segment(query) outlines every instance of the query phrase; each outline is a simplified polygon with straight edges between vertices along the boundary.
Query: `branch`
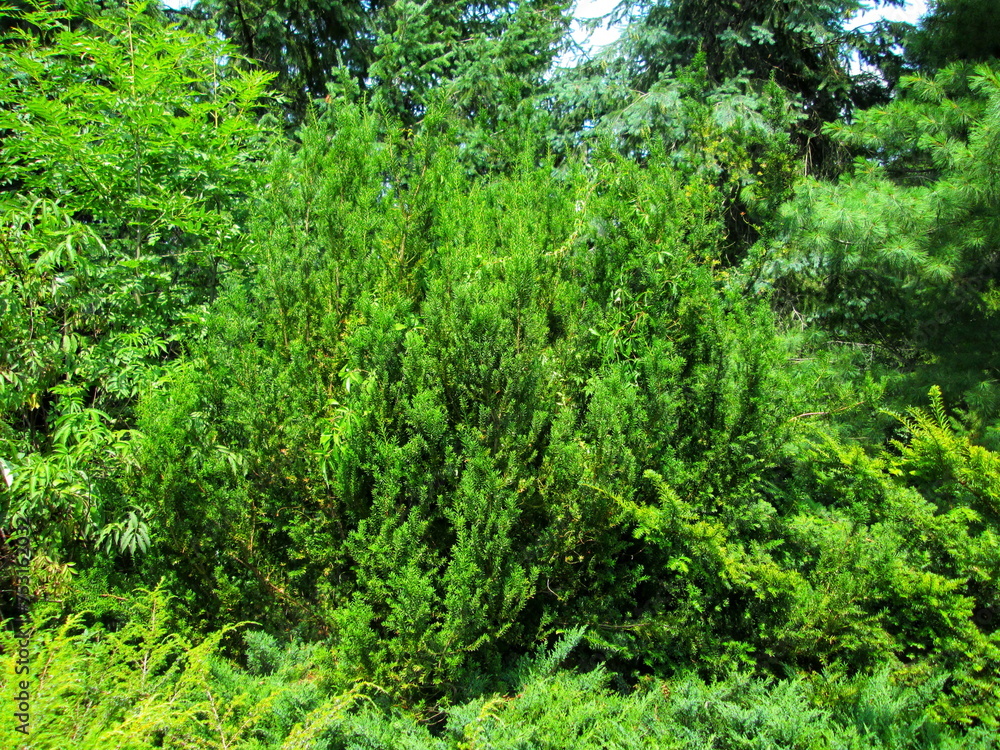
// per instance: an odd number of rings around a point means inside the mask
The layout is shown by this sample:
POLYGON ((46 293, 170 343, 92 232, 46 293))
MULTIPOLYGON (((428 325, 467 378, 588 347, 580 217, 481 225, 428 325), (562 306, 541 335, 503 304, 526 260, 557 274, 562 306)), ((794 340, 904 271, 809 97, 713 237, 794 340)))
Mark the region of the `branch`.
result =
POLYGON ((797 415, 789 419, 789 422, 798 420, 802 418, 814 416, 823 416, 838 413, 853 408, 862 404, 864 402, 860 401, 853 404, 829 411, 808 412, 797 415))

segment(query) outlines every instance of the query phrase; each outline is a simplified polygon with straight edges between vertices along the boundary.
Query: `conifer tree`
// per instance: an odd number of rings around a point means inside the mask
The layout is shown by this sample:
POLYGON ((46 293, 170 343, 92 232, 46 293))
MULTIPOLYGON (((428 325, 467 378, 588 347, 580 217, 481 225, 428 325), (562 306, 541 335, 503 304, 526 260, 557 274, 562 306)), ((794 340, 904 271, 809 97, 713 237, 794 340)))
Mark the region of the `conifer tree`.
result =
POLYGON ((860 112, 853 124, 829 126, 830 135, 858 153, 850 178, 833 183, 810 180, 799 186, 797 198, 785 208, 786 241, 762 259, 768 276, 780 284, 787 301, 813 313, 841 338, 877 342, 916 362, 930 356, 971 371, 992 367, 994 346, 990 345, 997 302, 997 249, 1000 243, 995 184, 1000 83, 995 66, 954 63, 933 74, 903 79, 903 95, 887 107, 860 112))
POLYGON ((363 93, 372 93, 397 116, 415 122, 426 107, 429 89, 469 73, 471 67, 493 63, 508 73, 537 77, 548 68, 567 23, 565 0, 527 0, 515 3, 498 0, 451 0, 447 2, 407 0, 287 0, 277 3, 254 0, 206 0, 195 6, 194 14, 218 24, 219 32, 234 42, 248 58, 277 76, 277 86, 285 93, 290 118, 299 123, 310 104, 325 97, 342 68, 363 93))
POLYGON ((906 39, 906 56, 921 69, 928 73, 955 61, 974 63, 1000 58, 1000 43, 994 30, 1000 25, 1000 6, 992 0, 930 0, 927 14, 922 20, 919 30, 906 39))
MULTIPOLYGON (((820 126, 849 114, 855 106, 866 106, 885 99, 899 67, 892 50, 904 28, 885 22, 850 31, 846 24, 864 5, 854 0, 735 2, 725 1, 699 2, 684 0, 628 0, 617 5, 607 22, 626 24, 618 41, 589 61, 564 74, 556 104, 567 119, 558 126, 570 129, 607 120, 628 126, 628 116, 641 127, 650 127, 633 113, 659 107, 663 112, 651 122, 652 133, 671 129, 674 108, 657 102, 682 70, 696 62, 720 97, 729 83, 741 81, 747 94, 759 93, 764 84, 772 81, 788 94, 805 115, 791 129, 811 171, 835 171, 826 141, 821 137, 820 126), (854 54, 878 69, 852 73, 849 66, 854 54)), ((888 0, 884 4, 901 4, 901 0, 888 0)))

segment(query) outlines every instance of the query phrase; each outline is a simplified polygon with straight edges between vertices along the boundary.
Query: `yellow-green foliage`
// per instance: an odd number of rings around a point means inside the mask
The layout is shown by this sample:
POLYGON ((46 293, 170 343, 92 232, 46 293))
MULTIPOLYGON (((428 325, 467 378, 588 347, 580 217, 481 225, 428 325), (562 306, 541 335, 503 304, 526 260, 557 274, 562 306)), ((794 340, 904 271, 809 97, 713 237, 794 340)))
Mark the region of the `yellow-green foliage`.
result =
MULTIPOLYGON (((632 689, 612 689, 611 676, 603 667, 586 671, 564 667, 584 633, 580 628, 565 634, 553 647, 523 658, 507 676, 507 692, 486 694, 423 716, 390 707, 370 685, 331 695, 315 679, 316 648, 280 643, 260 632, 246 633, 247 665, 245 670, 220 657, 219 633, 194 645, 164 631, 168 603, 160 590, 134 597, 131 618, 119 629, 83 627, 79 617, 34 631, 37 654, 33 662, 33 734, 25 741, 5 722, 0 732, 5 747, 38 750, 86 750, 168 748, 179 750, 342 750, 360 747, 424 750, 519 750, 529 747, 555 750, 754 747, 760 750, 838 748, 849 749, 996 748, 996 736, 982 729, 956 735, 928 713, 946 681, 943 674, 894 678, 884 669, 869 677, 847 678, 834 672, 774 682, 733 670, 711 685, 689 675, 669 682, 645 676, 632 689)), ((11 659, 5 659, 5 685, 10 676, 11 659)))
POLYGON ((940 389, 936 385, 930 392, 931 412, 914 408, 899 419, 909 434, 909 441, 894 443, 900 455, 893 462, 891 472, 903 477, 940 505, 951 506, 961 504, 969 506, 994 524, 1000 520, 1000 455, 972 442, 969 435, 956 420, 946 414, 940 389))
POLYGON ((996 490, 1000 475, 1000 456, 973 443, 960 424, 946 414, 939 389, 931 389, 931 411, 912 409, 898 420, 906 434, 875 453, 823 434, 803 456, 807 483, 798 489, 809 498, 787 525, 787 547, 810 585, 810 594, 794 608, 789 628, 774 632, 789 647, 809 650, 827 664, 848 656, 848 663, 896 662, 904 672, 943 666, 952 675, 934 710, 952 720, 998 723, 1000 644, 998 609, 1000 602, 1000 544, 996 524, 996 490))
POLYGON ((127 617, 119 627, 102 626, 86 613, 45 621, 29 631, 32 655, 29 676, 14 675, 17 650, 10 630, 3 629, 3 693, 6 698, 11 685, 27 679, 30 693, 30 735, 26 740, 10 719, 0 724, 0 743, 7 748, 29 747, 33 750, 138 750, 142 748, 259 748, 275 722, 287 719, 282 731, 290 733, 281 748, 303 748, 354 704, 360 695, 356 690, 321 700, 315 690, 309 690, 311 678, 301 673, 283 673, 283 682, 252 680, 236 683, 225 678, 232 670, 220 656, 220 642, 232 629, 216 632, 192 642, 178 634, 168 595, 162 589, 136 594, 125 609, 127 617), (294 723, 285 716, 289 693, 300 698, 294 723))

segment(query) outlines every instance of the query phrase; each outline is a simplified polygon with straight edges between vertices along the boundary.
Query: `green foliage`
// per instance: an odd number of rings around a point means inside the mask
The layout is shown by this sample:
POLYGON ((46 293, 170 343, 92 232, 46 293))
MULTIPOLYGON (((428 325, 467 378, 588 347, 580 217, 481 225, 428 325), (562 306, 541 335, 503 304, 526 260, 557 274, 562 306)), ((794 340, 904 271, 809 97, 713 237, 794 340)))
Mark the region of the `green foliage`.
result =
MULTIPOLYGON (((746 72, 752 79, 765 80, 773 77, 780 86, 807 98, 807 109, 820 111, 824 120, 834 119, 843 105, 850 100, 852 86, 858 86, 845 69, 845 47, 867 50, 874 46, 868 36, 872 30, 863 29, 847 32, 845 23, 862 9, 862 3, 837 0, 826 2, 763 2, 738 8, 723 2, 698 3, 685 1, 669 3, 651 0, 619 4, 612 18, 629 21, 633 28, 622 43, 641 88, 646 89, 664 72, 686 66, 700 52, 705 53, 713 81, 720 83, 746 72)), ((883 5, 902 4, 890 1, 883 5)))
POLYGON ((692 64, 657 82, 647 90, 640 90, 614 70, 602 65, 591 71, 585 66, 555 75, 546 104, 553 114, 549 137, 558 153, 610 142, 639 162, 654 153, 667 152, 682 172, 713 184, 724 207, 726 246, 720 254, 728 263, 737 263, 763 232, 783 201, 787 200, 799 166, 796 149, 791 134, 802 120, 801 108, 773 81, 753 81, 743 77, 718 82, 711 79, 705 55, 698 55, 692 64))
POLYGON ((651 125, 654 136, 676 130, 677 110, 684 108, 675 91, 684 71, 693 65, 704 74, 718 101, 728 92, 732 105, 751 112, 764 109, 754 100, 774 98, 765 88, 768 83, 782 91, 803 115, 785 126, 810 172, 836 173, 837 169, 836 149, 818 132, 822 124, 836 120, 855 107, 883 101, 900 65, 893 50, 903 29, 883 23, 847 31, 847 23, 862 7, 862 3, 842 0, 750 3, 636 0, 619 3, 607 21, 626 25, 618 40, 593 58, 562 74, 556 95, 557 127, 572 132, 587 127, 613 125, 636 139, 651 125), (861 72, 852 73, 848 63, 855 53, 870 66, 861 72), (733 84, 739 85, 738 96, 732 97, 733 84))
POLYGON ((958 503, 968 505, 994 524, 1000 520, 1000 466, 997 454, 979 445, 973 444, 967 431, 953 418, 946 415, 940 389, 935 386, 930 392, 932 411, 928 413, 918 409, 911 409, 908 415, 899 418, 910 435, 909 443, 893 442, 901 454, 893 469, 906 477, 921 490, 923 495, 940 506, 951 507, 958 503))
MULTIPOLYGON (((79 613, 64 620, 43 620, 28 632, 32 651, 28 674, 14 675, 17 647, 10 631, 1 631, 4 644, 3 691, 22 680, 29 682, 31 699, 30 747, 40 750, 103 750, 109 747, 128 749, 153 748, 303 748, 361 699, 356 689, 334 696, 322 695, 306 672, 312 661, 312 649, 286 649, 270 677, 258 669, 246 673, 221 658, 220 642, 227 631, 213 633, 194 643, 179 635, 169 596, 159 588, 129 597, 117 628, 94 623, 87 613, 79 613)), ((23 747, 24 738, 11 720, 0 726, 0 735, 6 747, 23 747)), ((255 640, 257 650, 267 646, 255 640)))
MULTIPOLYGON (((959 63, 939 70, 934 76, 903 79, 904 95, 885 108, 862 111, 852 125, 831 126, 828 132, 859 153, 852 174, 835 183, 806 180, 784 211, 784 230, 758 259, 763 281, 776 287, 779 301, 829 330, 836 339, 875 345, 882 351, 908 364, 925 364, 930 380, 965 395, 968 403, 994 408, 975 391, 995 365, 992 337, 998 240, 995 181, 1000 84, 995 70, 984 65, 972 70, 959 63)), ((980 412, 982 418, 993 418, 994 411, 980 412)))
MULTIPOLYGON (((1000 84, 991 65, 925 65, 885 108, 815 131, 893 84, 896 28, 843 32, 854 3, 621 3, 633 26, 615 50, 550 83, 543 77, 567 18, 562 2, 249 5, 239 0, 213 22, 259 52, 252 64, 216 38, 166 24, 159 10, 130 3, 101 15, 40 5, 2 11, 0 118, 5 181, 0 198, 0 521, 27 514, 34 531, 29 587, 33 747, 431 748, 618 747, 898 748, 997 747, 1000 622, 1000 398, 990 324, 996 312, 996 185, 1000 84), (259 64, 296 89, 278 119, 303 126, 295 143, 275 144, 259 123, 267 74, 239 72, 259 64), (885 81, 849 75, 843 55, 852 49, 881 67, 885 81), (799 181, 796 172, 833 173, 849 151, 858 158, 841 182, 799 181), (761 294, 769 290, 785 318, 781 337, 761 294)), ((939 3, 910 55, 955 56, 953 3, 939 3)), ((14 642, 3 629, 3 689, 14 683, 14 642)), ((2 528, 0 562, 14 584, 14 546, 2 528)))
MULTIPOLYGON (((207 613, 242 612, 250 600, 272 625, 290 621, 336 633, 340 679, 363 677, 405 696, 454 691, 453 682, 565 622, 609 623, 600 641, 633 655, 649 608, 639 586, 656 587, 663 551, 637 545, 615 495, 640 504, 656 502, 655 488, 641 477, 650 468, 707 514, 739 515, 753 504, 755 486, 775 444, 774 352, 768 315, 725 290, 726 274, 711 271, 716 242, 717 192, 697 178, 687 180, 659 156, 644 168, 609 153, 601 162, 555 170, 527 165, 512 175, 465 183, 448 123, 431 115, 414 139, 346 106, 305 133, 301 152, 276 160, 254 237, 266 262, 252 283, 233 285, 209 322, 206 344, 174 380, 152 393, 144 408, 141 498, 155 505, 164 565, 183 557, 188 569, 181 573, 207 613)), ((662 664, 665 650, 647 657, 662 664)))
POLYGON ((392 3, 379 20, 380 34, 370 71, 375 106, 405 118, 423 115, 436 88, 443 86, 468 116, 488 122, 517 107, 520 100, 534 94, 550 66, 568 24, 567 3, 548 0, 530 0, 509 5, 478 3, 472 13, 465 3, 419 3, 413 0, 392 3))
POLYGON ((334 79, 333 70, 343 66, 362 88, 368 79, 378 35, 375 18, 392 5, 388 0, 377 0, 366 2, 253 2, 249 0, 212 0, 198 3, 184 13, 207 24, 226 38, 259 68, 275 75, 277 88, 282 91, 295 119, 303 117, 310 103, 327 95, 327 83, 334 79))
POLYGON ((778 637, 805 638, 792 648, 806 648, 826 663, 871 664, 899 659, 916 675, 934 665, 950 675, 948 687, 936 702, 935 713, 951 721, 996 723, 996 671, 1000 663, 997 611, 999 562, 994 493, 998 469, 997 455, 973 443, 944 412, 939 391, 933 390, 931 414, 915 409, 899 420, 909 433, 906 440, 895 441, 892 453, 884 449, 872 457, 859 447, 825 436, 801 455, 800 484, 791 491, 809 501, 800 501, 798 515, 789 520, 786 552, 812 588, 792 610, 791 627, 778 637), (817 513, 814 503, 822 503, 822 513, 817 513))
POLYGON ((25 21, 26 29, 10 29, 0 60, 0 120, 4 190, 0 197, 0 448, 12 485, 3 498, 4 516, 20 511, 33 516, 39 549, 60 540, 103 541, 131 553, 146 539, 140 512, 128 514, 111 487, 111 476, 123 470, 131 406, 144 380, 177 353, 193 309, 211 299, 222 274, 247 262, 239 231, 245 215, 239 201, 255 182, 251 166, 261 155, 265 135, 249 115, 261 102, 268 76, 237 72, 231 49, 218 40, 181 31, 136 4, 74 26, 68 14, 39 4, 12 15, 25 21))
MULTIPOLYGON (((160 590, 134 597, 126 624, 119 630, 83 626, 80 617, 39 628, 33 635, 44 654, 31 661, 39 676, 33 694, 44 706, 30 738, 32 748, 70 750, 97 748, 232 748, 236 750, 335 750, 358 747, 468 750, 472 748, 680 748, 689 747, 818 748, 916 750, 924 748, 996 748, 996 736, 981 728, 959 734, 929 716, 927 709, 943 685, 939 676, 907 685, 884 670, 867 677, 848 678, 832 673, 773 682, 733 671, 715 684, 689 676, 668 682, 646 678, 630 691, 612 690, 603 667, 584 672, 563 666, 583 632, 566 633, 552 648, 523 658, 509 693, 484 696, 447 708, 433 718, 438 726, 434 732, 417 715, 382 705, 358 691, 331 693, 315 680, 314 670, 326 657, 314 647, 280 643, 258 631, 246 632, 247 668, 242 668, 224 658, 218 646, 219 632, 195 645, 168 633, 170 604, 160 590)), ((8 721, 0 731, 10 748, 24 743, 8 721)), ((13 658, 4 659, 4 689, 13 674, 13 658)))

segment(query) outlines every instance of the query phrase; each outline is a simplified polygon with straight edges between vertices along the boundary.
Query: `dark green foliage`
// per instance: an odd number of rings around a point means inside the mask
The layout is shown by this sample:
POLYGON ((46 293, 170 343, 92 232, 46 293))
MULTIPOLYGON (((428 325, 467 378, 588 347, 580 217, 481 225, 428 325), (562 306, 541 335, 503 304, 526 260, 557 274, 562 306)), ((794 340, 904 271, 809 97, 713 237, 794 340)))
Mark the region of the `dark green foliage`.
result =
POLYGON ((929 72, 956 61, 971 63, 985 62, 1000 57, 1000 44, 994 31, 1000 24, 1000 6, 993 0, 932 0, 928 4, 928 12, 921 22, 919 29, 907 39, 906 49, 907 55, 918 67, 929 72))
POLYGON ((839 140, 859 152, 852 174, 835 184, 808 180, 785 210, 785 231, 760 259, 764 278, 778 287, 780 303, 789 305, 829 330, 836 339, 875 346, 884 356, 922 369, 917 394, 908 394, 905 403, 910 403, 936 381, 956 396, 961 395, 988 421, 997 415, 986 382, 996 364, 993 340, 995 327, 998 231, 994 174, 997 168, 998 80, 996 71, 985 65, 972 70, 958 63, 929 76, 904 79, 904 95, 886 108, 861 112, 854 124, 829 129, 839 140))
POLYGON ((412 124, 422 116, 434 88, 451 81, 463 81, 461 95, 472 108, 494 108, 512 94, 504 87, 531 85, 548 69, 567 24, 565 1, 531 0, 515 3, 494 0, 434 2, 371 0, 347 2, 340 0, 287 0, 277 3, 252 0, 210 0, 197 3, 193 13, 217 24, 221 33, 264 69, 276 74, 278 87, 284 92, 290 118, 301 123, 310 104, 325 97, 342 70, 375 102, 412 124), (481 96, 485 88, 491 95, 481 96))
POLYGON ((772 82, 754 82, 741 78, 719 84, 711 82, 704 55, 699 55, 691 65, 638 97, 632 85, 612 69, 600 68, 591 80, 580 81, 581 69, 555 76, 547 103, 553 114, 553 129, 549 136, 558 153, 612 143, 635 160, 642 162, 653 153, 667 152, 682 176, 711 184, 722 207, 724 243, 719 249, 719 259, 734 265, 760 236, 790 192, 798 168, 796 147, 790 134, 801 120, 801 111, 781 88, 772 82))
POLYGON ((865 36, 870 30, 845 31, 845 22, 858 12, 863 4, 856 2, 766 2, 744 3, 642 0, 620 4, 613 17, 629 20, 634 31, 623 40, 640 89, 649 90, 663 74, 687 66, 699 52, 704 54, 712 78, 717 84, 744 74, 755 80, 773 80, 787 90, 804 98, 807 112, 814 113, 821 122, 835 119, 850 101, 858 82, 852 80, 845 66, 845 48, 874 47, 865 36))
POLYGON ((194 9, 194 13, 218 24, 219 30, 250 59, 277 76, 279 87, 295 100, 293 107, 301 116, 310 101, 324 96, 333 68, 344 66, 362 83, 367 78, 377 40, 374 17, 392 4, 384 0, 369 2, 343 2, 324 0, 313 2, 288 1, 276 3, 254 2, 250 0, 221 0, 216 2, 199 2, 194 9))

